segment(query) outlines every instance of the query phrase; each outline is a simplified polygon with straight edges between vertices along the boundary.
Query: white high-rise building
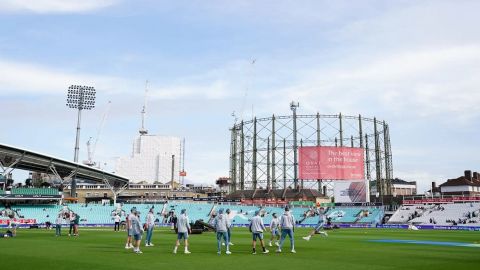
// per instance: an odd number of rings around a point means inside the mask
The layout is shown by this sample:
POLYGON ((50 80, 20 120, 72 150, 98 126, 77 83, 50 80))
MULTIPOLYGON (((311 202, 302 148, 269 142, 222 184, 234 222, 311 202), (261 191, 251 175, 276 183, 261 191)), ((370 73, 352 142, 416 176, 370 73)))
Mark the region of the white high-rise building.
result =
POLYGON ((129 178, 133 183, 138 182, 145 181, 151 184, 155 182, 166 183, 170 182, 173 178, 174 182, 179 182, 179 178, 181 155, 181 138, 170 136, 152 135, 144 134, 137 137, 134 141, 132 155, 127 157, 122 157, 117 160, 116 167, 116 172, 119 174, 129 178), (173 157, 173 176, 172 173, 172 155, 173 157))
POLYGON ((119 158, 116 163, 116 172, 130 179, 131 182, 136 183, 145 181, 150 184, 157 182, 164 184, 170 183, 173 188, 176 185, 170 181, 180 183, 180 170, 184 168, 180 167, 184 152, 181 148, 182 147, 181 138, 172 136, 149 135, 145 125, 145 121, 147 105, 148 81, 146 81, 145 90, 145 98, 143 107, 141 113, 141 127, 139 130, 139 136, 134 140, 132 152, 131 156, 119 158))

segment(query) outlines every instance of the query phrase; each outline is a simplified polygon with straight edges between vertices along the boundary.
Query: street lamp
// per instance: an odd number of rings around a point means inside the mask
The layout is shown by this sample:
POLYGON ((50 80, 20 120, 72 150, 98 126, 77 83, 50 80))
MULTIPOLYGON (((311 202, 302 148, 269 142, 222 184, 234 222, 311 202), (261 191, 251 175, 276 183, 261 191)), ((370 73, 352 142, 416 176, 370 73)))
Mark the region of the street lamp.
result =
MULTIPOLYGON (((80 130, 81 120, 81 111, 85 109, 86 110, 92 110, 95 106, 95 95, 96 91, 93 87, 89 86, 71 85, 68 89, 66 106, 70 108, 78 110, 77 122, 76 137, 75 149, 74 154, 74 162, 78 163, 79 151, 80 130)), ((75 175, 72 179, 71 188, 71 196, 76 198, 76 179, 75 175)))

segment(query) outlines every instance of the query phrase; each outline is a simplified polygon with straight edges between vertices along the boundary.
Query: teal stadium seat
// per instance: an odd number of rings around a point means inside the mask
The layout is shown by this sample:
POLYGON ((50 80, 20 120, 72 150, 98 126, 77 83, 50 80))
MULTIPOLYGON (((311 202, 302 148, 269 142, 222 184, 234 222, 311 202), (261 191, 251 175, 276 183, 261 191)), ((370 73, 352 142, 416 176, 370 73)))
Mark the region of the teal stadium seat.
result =
MULTIPOLYGON (((331 219, 333 224, 346 223, 356 223, 369 224, 379 223, 383 216, 383 211, 378 208, 333 207, 326 213, 331 219), (368 209, 370 213, 368 217, 361 217, 360 212, 368 209)), ((92 224, 113 225, 114 222, 112 212, 116 210, 116 206, 96 204, 67 204, 69 209, 79 214, 81 218, 80 224, 92 224)), ((64 207, 60 205, 23 205, 11 207, 19 212, 18 213, 26 218, 36 219, 38 224, 43 224, 48 221, 54 223, 58 214, 64 207)), ((182 209, 186 209, 191 221, 194 222, 201 219, 207 222, 209 218, 209 214, 215 204, 205 203, 170 201, 165 207, 166 212, 173 211, 179 216, 182 209)), ((261 209, 257 206, 229 205, 215 205, 216 210, 221 208, 230 209, 234 215, 232 225, 246 225, 254 215, 255 211, 261 209)), ((144 222, 147 213, 152 206, 156 209, 154 212, 157 218, 162 222, 164 217, 157 215, 164 208, 164 204, 123 204, 122 209, 128 214, 133 206, 140 212, 142 222, 144 222)), ((265 211, 264 222, 267 227, 272 218, 272 213, 277 213, 279 217, 284 211, 283 207, 269 207, 262 208, 265 211)), ((28 194, 25 192, 36 192, 30 194, 48 194, 45 192, 53 192, 57 194, 55 189, 38 189, 21 188, 12 190, 12 194, 28 194)), ((290 209, 297 221, 302 220, 304 213, 309 209, 305 207, 297 207, 290 209)), ((315 225, 318 221, 318 216, 313 216, 305 219, 302 223, 304 225, 315 225)))

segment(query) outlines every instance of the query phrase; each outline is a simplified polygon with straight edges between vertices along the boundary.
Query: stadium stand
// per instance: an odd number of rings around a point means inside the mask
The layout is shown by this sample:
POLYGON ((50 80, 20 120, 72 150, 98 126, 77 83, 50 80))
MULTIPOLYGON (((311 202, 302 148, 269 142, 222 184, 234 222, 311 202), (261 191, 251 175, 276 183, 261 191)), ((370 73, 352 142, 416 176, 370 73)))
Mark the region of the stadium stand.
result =
POLYGON ((357 217, 360 211, 360 209, 356 208, 337 208, 333 209, 327 213, 327 216, 331 218, 332 223, 354 223, 357 219, 357 217))
POLYGON ((59 193, 60 192, 56 189, 52 188, 15 188, 11 190, 11 194, 20 195, 58 195, 59 193))
POLYGON ((395 224, 404 224, 408 222, 417 216, 418 216, 422 215, 424 211, 429 210, 429 209, 434 206, 416 205, 411 205, 407 206, 403 206, 398 209, 390 218, 388 222, 388 223, 395 224))
MULTIPOLYGON (((276 213, 280 216, 284 211, 284 207, 275 207, 271 206, 265 207, 232 204, 218 205, 210 203, 206 203, 175 201, 171 201, 166 204, 123 204, 121 208, 121 212, 129 213, 131 208, 135 207, 139 210, 142 220, 152 206, 159 223, 166 223, 168 214, 172 212, 179 216, 181 209, 186 209, 191 221, 203 220, 204 222, 208 222, 210 218, 209 214, 215 209, 217 210, 221 208, 230 209, 233 216, 232 225, 247 225, 257 210, 263 210, 265 214, 264 218, 264 222, 267 226, 272 218, 272 214, 276 213)), ((350 223, 375 224, 379 223, 383 216, 383 210, 373 207, 331 207, 326 214, 334 224, 345 223, 350 223)), ((114 224, 113 213, 119 210, 116 206, 97 204, 67 204, 68 209, 80 215, 80 225, 88 224, 109 225, 114 224)), ((53 223, 58 213, 65 207, 61 205, 50 205, 21 205, 13 206, 12 209, 16 211, 21 218, 32 219, 36 219, 38 224, 53 223)), ((318 216, 309 216, 310 207, 294 207, 291 210, 297 221, 304 225, 312 225, 318 223, 318 216)), ((24 192, 22 189, 15 192, 24 192)))
POLYGON ((209 217, 209 214, 211 210, 213 205, 211 204, 190 203, 178 202, 172 202, 168 204, 167 208, 170 212, 170 210, 174 211, 177 216, 180 215, 180 211, 183 209, 186 209, 189 217, 192 222, 194 222, 197 220, 201 220, 208 221, 209 217))
POLYGON ((435 206, 424 212, 424 214, 418 217, 412 219, 410 222, 414 224, 424 224, 447 225, 471 225, 471 223, 478 223, 478 215, 480 211, 480 203, 459 203, 457 204, 444 204, 435 206))
POLYGON ((458 226, 467 225, 476 225, 480 223, 480 203, 453 203, 449 204, 445 204, 423 205, 424 204, 403 206, 394 213, 388 222, 392 224, 410 223, 418 225, 460 225, 458 226))
POLYGON ((368 215, 364 215, 360 217, 359 218, 356 222, 359 223, 378 224, 380 224, 382 219, 384 215, 384 213, 381 208, 369 208, 364 211, 369 214, 368 215))

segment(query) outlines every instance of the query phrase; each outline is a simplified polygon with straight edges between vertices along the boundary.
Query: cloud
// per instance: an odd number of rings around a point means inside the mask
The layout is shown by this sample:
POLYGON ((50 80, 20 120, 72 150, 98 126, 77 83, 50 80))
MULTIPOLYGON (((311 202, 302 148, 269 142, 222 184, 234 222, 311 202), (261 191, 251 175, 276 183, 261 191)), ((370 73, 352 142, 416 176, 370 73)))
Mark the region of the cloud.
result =
POLYGON ((154 99, 172 100, 189 98, 190 99, 194 98, 213 99, 223 99, 230 96, 227 85, 229 83, 221 79, 214 81, 207 85, 177 85, 158 87, 152 89, 150 96, 154 99))
POLYGON ((97 10, 112 6, 118 3, 118 0, 4 0, 0 2, 0 12, 29 12, 41 14, 52 13, 79 13, 97 10))
MULTIPOLYGON (((374 107, 388 114, 414 114, 424 116, 440 115, 452 113, 454 117, 474 117, 479 115, 478 105, 480 101, 480 92, 477 87, 480 83, 480 79, 477 75, 480 71, 480 44, 452 46, 444 48, 436 48, 400 51, 394 54, 387 53, 378 54, 367 62, 346 61, 336 68, 323 68, 312 71, 307 71, 304 76, 295 83, 281 90, 281 94, 271 93, 284 98, 281 104, 286 104, 290 100, 299 100, 305 109, 315 112, 315 108, 322 108, 328 112, 342 112, 358 113, 367 109, 370 113, 374 107)), ((278 104, 278 99, 273 102, 278 104)))
MULTIPOLYGON (((64 93, 71 84, 89 85, 93 86, 98 90, 111 94, 127 93, 143 94, 142 80, 133 78, 123 78, 115 76, 97 75, 69 70, 63 70, 42 65, 14 61, 4 60, 0 59, 0 80, 1 90, 0 95, 37 94, 51 94, 64 93)), ((161 84, 157 82, 151 82, 149 89, 149 99, 154 100, 180 100, 191 99, 216 100, 229 98, 235 95, 235 85, 232 78, 226 78, 224 75, 232 68, 227 65, 226 67, 213 70, 190 77, 184 77, 169 83, 161 84)))
POLYGON ((230 60, 220 66, 205 70, 202 70, 197 73, 178 76, 170 82, 161 84, 155 83, 152 84, 150 96, 154 99, 198 99, 216 100, 238 98, 244 94, 246 81, 249 80, 250 61, 242 60, 230 60))
POLYGON ((335 1, 321 0, 301 0, 303 1, 285 0, 280 1, 274 0, 269 0, 257 1, 253 0, 231 1, 214 0, 204 1, 167 1, 158 8, 170 10, 182 10, 182 13, 188 13, 188 19, 199 17, 203 20, 228 20, 241 21, 248 24, 253 23, 258 26, 263 26, 267 24, 271 24, 282 25, 282 29, 285 31, 291 30, 290 26, 296 27, 300 25, 332 24, 350 19, 350 18, 378 12, 384 9, 384 4, 377 0, 355 1, 339 0, 335 1))
POLYGON ((66 88, 72 84, 92 85, 97 88, 113 91, 117 87, 126 88, 126 82, 122 79, 107 76, 95 75, 80 73, 76 73, 72 71, 66 71, 35 64, 4 60, 0 59, 0 74, 3 74, 0 78, 1 90, 2 95, 23 93, 30 94, 53 94, 66 91, 66 88))

